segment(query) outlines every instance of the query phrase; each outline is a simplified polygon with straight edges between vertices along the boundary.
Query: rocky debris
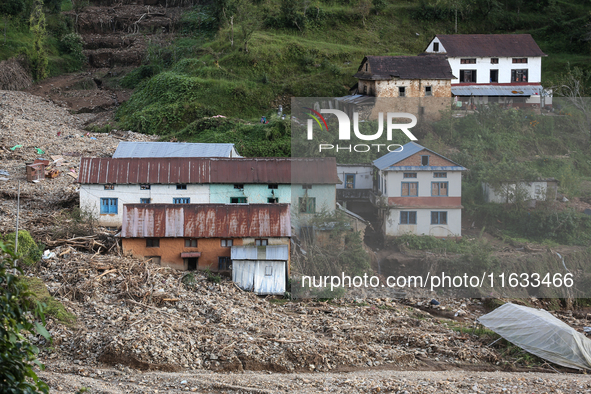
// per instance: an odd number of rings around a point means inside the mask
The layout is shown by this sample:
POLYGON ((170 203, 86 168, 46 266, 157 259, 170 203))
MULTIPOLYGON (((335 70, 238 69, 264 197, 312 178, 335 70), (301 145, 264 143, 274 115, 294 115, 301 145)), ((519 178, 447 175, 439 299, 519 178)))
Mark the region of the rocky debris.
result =
POLYGON ((106 157, 111 156, 121 139, 135 141, 155 141, 158 137, 126 132, 124 138, 117 134, 89 133, 80 129, 86 118, 82 115, 73 116, 64 108, 58 106, 48 100, 22 92, 0 91, 0 232, 14 231, 16 219, 16 204, 19 180, 21 201, 20 224, 21 228, 31 231, 49 225, 50 218, 58 209, 77 206, 78 194, 77 177, 81 156, 106 157), (37 183, 27 182, 25 164, 31 162, 38 158, 49 160, 50 166, 46 169, 57 171, 57 177, 42 180, 37 183))
POLYGON ((245 393, 315 393, 323 392, 338 393, 395 393, 399 394, 422 393, 439 393, 443 394, 474 393, 528 394, 533 393, 587 393, 591 391, 591 378, 587 375, 528 373, 475 372, 454 370, 450 371, 375 371, 362 370, 345 374, 329 373, 270 374, 253 372, 241 374, 225 374, 197 371, 181 374, 168 374, 153 372, 138 374, 126 368, 105 370, 77 366, 65 368, 60 373, 51 371, 39 372, 40 377, 50 385, 52 393, 74 393, 81 387, 88 387, 92 393, 166 393, 170 392, 245 393))
POLYGON ((179 271, 132 258, 82 253, 65 246, 52 249, 57 257, 39 262, 35 274, 47 284, 48 290, 78 316, 78 326, 70 328, 50 319, 47 327, 54 338, 55 352, 43 355, 48 359, 66 360, 92 368, 102 363, 127 365, 137 369, 173 371, 203 369, 217 371, 267 370, 277 372, 312 371, 335 371, 350 367, 361 368, 414 365, 422 359, 432 359, 449 365, 495 363, 500 360, 496 350, 482 346, 477 337, 456 331, 448 324, 432 318, 428 313, 388 300, 370 300, 362 304, 343 299, 331 304, 319 302, 292 302, 275 304, 239 289, 230 281, 213 284, 201 273, 179 271))
POLYGON ((17 90, 24 89, 30 86, 33 82, 31 77, 29 74, 21 64, 21 62, 24 62, 22 57, 17 60, 13 58, 4 61, 0 61, 0 90, 17 90))

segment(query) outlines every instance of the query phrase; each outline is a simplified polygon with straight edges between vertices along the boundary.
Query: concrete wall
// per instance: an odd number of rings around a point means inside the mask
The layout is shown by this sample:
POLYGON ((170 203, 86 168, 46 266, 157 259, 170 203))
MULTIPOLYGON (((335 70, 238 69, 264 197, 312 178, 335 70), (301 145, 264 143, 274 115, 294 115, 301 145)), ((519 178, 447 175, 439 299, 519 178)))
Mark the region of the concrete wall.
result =
MULTIPOLYGON (((387 189, 384 194, 389 198, 395 198, 402 197, 401 191, 402 187, 402 182, 418 182, 418 196, 413 198, 422 197, 432 197, 431 189, 432 182, 448 182, 448 197, 456 197, 461 198, 461 171, 442 171, 447 173, 447 178, 434 178, 434 171, 387 171, 385 173, 386 185, 387 189), (417 172, 417 178, 403 178, 404 172, 417 172)), ((433 197, 434 198, 445 198, 443 197, 433 197)))
POLYGON ((210 203, 222 203, 226 204, 231 202, 231 197, 247 197, 247 202, 252 204, 257 203, 268 203, 268 198, 279 198, 279 203, 290 203, 291 199, 291 186, 288 184, 279 184, 277 189, 269 189, 267 184, 244 184, 244 189, 235 189, 233 184, 209 184, 210 196, 210 203))
POLYGON ((342 182, 342 184, 337 184, 336 187, 338 189, 342 189, 346 188, 345 181, 345 174, 355 174, 355 180, 354 189, 373 189, 373 177, 372 179, 373 167, 371 166, 357 165, 337 164, 337 171, 339 178, 342 182))
POLYGON ((425 209, 421 208, 413 209, 391 209, 393 208, 384 211, 383 223, 385 236, 399 236, 407 234, 422 235, 427 235, 444 238, 449 237, 461 237, 461 209, 425 209), (417 211, 417 225, 400 225, 400 211, 417 211), (442 211, 447 212, 447 225, 431 225, 431 211, 442 211))
POLYGON ((104 190, 105 185, 87 184, 82 184, 80 187, 80 207, 91 212, 98 218, 99 225, 116 227, 121 226, 122 220, 123 204, 134 203, 140 203, 140 199, 145 198, 150 198, 152 203, 173 203, 173 198, 190 198, 190 203, 209 203, 209 185, 197 184, 188 184, 186 190, 177 190, 175 185, 151 185, 150 190, 141 190, 140 185, 114 185, 114 190, 104 190), (118 214, 100 214, 100 198, 118 198, 118 214))

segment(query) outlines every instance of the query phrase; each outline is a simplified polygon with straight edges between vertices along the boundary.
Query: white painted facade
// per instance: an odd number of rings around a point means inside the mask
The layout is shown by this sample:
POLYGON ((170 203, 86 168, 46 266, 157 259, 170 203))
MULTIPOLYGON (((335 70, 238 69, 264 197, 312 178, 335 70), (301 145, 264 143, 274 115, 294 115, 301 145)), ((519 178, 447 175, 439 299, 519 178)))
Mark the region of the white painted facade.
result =
POLYGON ((407 234, 420 235, 425 235, 443 238, 452 237, 461 237, 461 209, 427 208, 407 208, 401 209, 391 208, 385 212, 384 221, 384 233, 388 236, 399 236, 407 234), (431 224, 431 218, 432 212, 446 212, 447 220, 447 225, 431 224), (416 224, 400 224, 401 212, 416 212, 416 224))
POLYGON ((201 184, 186 184, 186 190, 177 190, 177 185, 170 185, 152 184, 148 190, 142 190, 140 185, 117 184, 113 186, 113 190, 105 190, 105 185, 101 184, 80 184, 80 208, 93 214, 94 217, 98 218, 98 224, 102 226, 113 227, 119 227, 122 223, 123 204, 134 204, 141 203, 143 199, 150 199, 150 203, 163 203, 170 204, 174 203, 174 198, 189 198, 191 203, 209 203, 209 185, 201 184), (117 199, 117 213, 101 214, 101 198, 117 199))
POLYGON ((448 197, 461 197, 461 171, 447 171, 379 171, 380 178, 384 187, 381 191, 387 197, 402 197, 402 182, 418 182, 418 197, 431 197, 432 186, 432 182, 447 182, 448 186, 448 197), (447 178, 434 178, 434 172, 446 172, 447 178), (416 173, 418 178, 404 178, 404 173, 416 173))
POLYGON ((343 189, 347 188, 358 189, 373 189, 373 166, 369 165, 355 164, 337 164, 337 174, 342 183, 336 185, 336 189, 343 189), (353 184, 351 188, 350 178, 353 177, 353 184))

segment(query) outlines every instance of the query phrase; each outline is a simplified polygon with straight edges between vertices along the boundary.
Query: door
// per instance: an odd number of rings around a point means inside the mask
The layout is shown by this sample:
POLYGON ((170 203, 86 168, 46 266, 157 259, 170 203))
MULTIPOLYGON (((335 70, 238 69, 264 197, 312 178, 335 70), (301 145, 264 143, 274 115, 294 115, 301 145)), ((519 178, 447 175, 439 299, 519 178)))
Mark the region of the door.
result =
POLYGON ((191 271, 192 270, 196 270, 198 265, 198 258, 188 258, 187 261, 187 269, 191 271))

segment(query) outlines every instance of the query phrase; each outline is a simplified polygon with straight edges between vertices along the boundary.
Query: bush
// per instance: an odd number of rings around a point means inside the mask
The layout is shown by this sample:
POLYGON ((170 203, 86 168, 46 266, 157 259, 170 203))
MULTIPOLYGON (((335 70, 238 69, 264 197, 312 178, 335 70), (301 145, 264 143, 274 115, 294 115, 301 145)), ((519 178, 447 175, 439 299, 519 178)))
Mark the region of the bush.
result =
MULTIPOLYGON (((35 242, 28 231, 20 230, 18 237, 18 252, 19 260, 24 264, 30 266, 35 265, 41 258, 43 252, 43 248, 39 247, 35 242)), ((2 237, 4 242, 10 242, 14 243, 15 237, 15 232, 6 235, 2 237)))
POLYGON ((46 340, 50 340, 50 336, 44 326, 44 319, 43 306, 33 300, 32 295, 27 289, 26 284, 21 280, 22 276, 16 276, 12 274, 13 261, 17 258, 12 244, 0 242, 0 393, 33 393, 38 391, 49 393, 49 387, 39 379, 33 369, 32 363, 39 365, 43 370, 44 366, 36 359, 39 349, 27 340, 28 333, 36 333, 43 336, 46 340))
POLYGON ((70 54, 76 61, 80 63, 80 68, 86 61, 86 57, 83 52, 83 42, 82 38, 79 34, 75 33, 70 33, 63 36, 60 42, 61 49, 63 53, 70 54))

